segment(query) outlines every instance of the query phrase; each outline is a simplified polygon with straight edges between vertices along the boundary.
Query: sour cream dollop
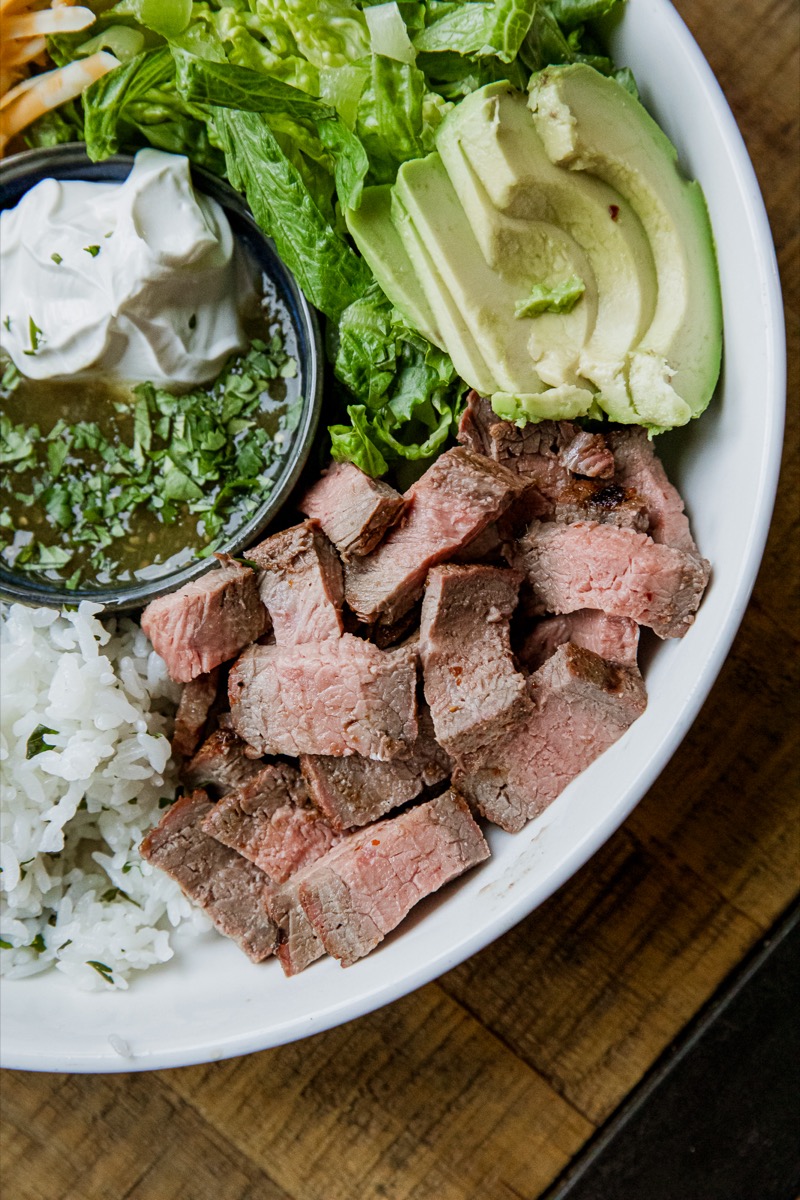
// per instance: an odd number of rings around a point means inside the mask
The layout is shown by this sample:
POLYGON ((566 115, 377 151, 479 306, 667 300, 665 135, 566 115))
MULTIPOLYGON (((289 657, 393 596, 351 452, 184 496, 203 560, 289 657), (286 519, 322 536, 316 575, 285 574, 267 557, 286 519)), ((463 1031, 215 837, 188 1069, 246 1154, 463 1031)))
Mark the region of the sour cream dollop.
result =
POLYGON ((108 375, 125 381, 192 386, 216 377, 228 356, 248 343, 240 315, 253 293, 250 269, 219 204, 193 190, 187 158, 149 149, 139 151, 127 180, 122 184, 45 179, 30 190, 15 207, 0 214, 0 345, 25 377, 43 379, 87 373, 108 375))

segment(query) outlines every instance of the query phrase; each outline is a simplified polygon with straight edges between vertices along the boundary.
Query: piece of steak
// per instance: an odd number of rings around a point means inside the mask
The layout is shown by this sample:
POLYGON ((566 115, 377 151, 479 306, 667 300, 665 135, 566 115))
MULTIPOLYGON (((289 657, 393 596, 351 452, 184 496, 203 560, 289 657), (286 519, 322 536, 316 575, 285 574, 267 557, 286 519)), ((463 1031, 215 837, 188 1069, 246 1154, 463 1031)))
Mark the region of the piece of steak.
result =
POLYGON ((299 901, 326 951, 348 966, 374 949, 420 900, 489 856, 489 849, 465 802, 452 790, 393 818, 387 818, 344 840, 325 857, 317 861, 299 885, 299 901))
POLYGON ((260 772, 264 765, 247 754, 247 745, 232 729, 219 728, 207 738, 192 758, 182 769, 181 780, 189 787, 206 789, 213 797, 218 797, 244 784, 260 772))
POLYGON ((563 463, 572 474, 593 479, 611 480, 614 476, 615 466, 614 456, 609 447, 606 435, 591 433, 577 429, 567 441, 561 453, 563 463))
POLYGON ((203 821, 203 830, 256 864, 273 882, 282 884, 294 873, 326 852, 338 839, 331 826, 309 801, 307 790, 300 773, 290 765, 277 762, 268 764, 248 782, 228 793, 216 804, 203 821))
POLYGON ((648 531, 649 524, 648 509, 642 497, 632 488, 623 488, 620 484, 580 478, 570 480, 559 492, 554 502, 554 510, 551 514, 552 518, 563 523, 572 523, 578 521, 592 521, 636 530, 643 533, 648 531))
POLYGON ((604 435, 588 433, 572 422, 541 421, 519 426, 498 416, 492 409, 490 401, 471 392, 459 426, 458 440, 477 453, 481 453, 506 466, 539 486, 545 495, 553 499, 572 477, 579 476, 610 481, 614 477, 615 461, 604 435))
POLYGON ((204 910, 219 931, 234 940, 253 962, 261 961, 273 952, 277 943, 277 927, 268 914, 266 901, 269 885, 265 875, 252 863, 203 832, 202 821, 214 806, 204 791, 197 791, 178 800, 166 812, 158 825, 147 834, 140 848, 143 857, 173 878, 187 896, 204 910))
POLYGON ((457 566, 450 564, 431 569, 422 605, 420 655, 423 666, 425 697, 431 711, 437 740, 454 758, 484 745, 511 728, 528 712, 529 703, 525 679, 515 666, 510 645, 509 620, 515 609, 521 576, 512 570, 480 565, 457 566))
POLYGON ((289 647, 253 645, 246 650, 232 667, 228 683, 233 727, 257 754, 318 754, 338 756, 354 754, 385 761, 409 753, 417 736, 416 705, 416 648, 409 645, 386 651, 347 633, 340 638, 289 647))
POLYGON ((503 420, 493 410, 489 399, 481 396, 477 391, 471 390, 467 397, 467 402, 459 423, 457 441, 475 453, 493 457, 493 442, 491 434, 492 428, 503 420))
POLYGON ((640 625, 628 618, 609 615, 598 610, 584 609, 568 614, 543 619, 537 622, 525 638, 518 652, 518 660, 530 672, 535 671, 554 654, 559 646, 569 642, 591 651, 613 664, 636 667, 640 625))
POLYGON ((561 646, 527 681, 534 710, 514 730, 482 750, 463 756, 453 775, 453 783, 482 814, 508 831, 516 832, 545 809, 575 777, 612 745, 644 710, 647 700, 643 681, 637 669, 611 665, 592 652, 570 643, 561 646))
POLYGON ((345 596, 350 607, 366 623, 394 624, 421 596, 428 569, 456 553, 505 511, 519 493, 519 483, 511 472, 483 456, 459 447, 442 454, 406 494, 406 507, 400 519, 373 553, 348 564, 345 569, 345 596))
POLYGON ((432 720, 427 706, 421 704, 418 715, 419 734, 408 758, 379 762, 357 755, 344 758, 305 755, 300 757, 300 765, 313 801, 337 830, 363 826, 417 797, 425 788, 435 786, 449 777, 451 769, 449 757, 435 739, 432 720))
MULTIPOLYGON (((682 500, 677 490, 669 481, 663 466, 656 454, 653 442, 648 438, 646 430, 639 427, 630 427, 623 429, 610 431, 608 441, 614 455, 616 467, 616 481, 623 487, 633 488, 642 497, 647 510, 650 535, 655 542, 671 546, 700 558, 699 552, 692 536, 682 500)), ((707 572, 709 564, 704 563, 707 572)))
POLYGON ((561 614, 587 608, 599 609, 610 615, 623 616, 650 627, 662 638, 683 636, 692 623, 708 580, 706 565, 695 557, 675 548, 654 542, 650 537, 636 531, 593 522, 568 524, 534 521, 518 544, 514 556, 514 565, 525 572, 540 611, 561 614))
MULTIPOLYGON (((493 522, 459 551, 451 556, 450 561, 459 564, 469 564, 487 561, 492 563, 496 561, 502 562, 502 552, 504 542, 510 534, 505 517, 499 521, 493 522)), ((526 526, 534 514, 526 514, 526 526)), ((513 504, 508 511, 508 517, 512 514, 515 506, 513 504)))
POLYGON ((172 750, 174 754, 188 757, 194 753, 198 746, 211 709, 216 698, 219 680, 219 670, 215 668, 212 672, 198 676, 184 685, 176 713, 172 741, 172 750))
POLYGON ((141 625, 159 655, 164 659, 171 678, 184 683, 210 671, 232 658, 247 645, 263 635, 269 627, 269 615, 258 594, 257 578, 253 570, 238 563, 228 556, 219 555, 220 566, 177 590, 151 602, 142 613, 141 625))
POLYGON ((301 884, 311 872, 315 864, 309 864, 287 880, 284 884, 271 888, 267 903, 271 917, 278 929, 278 942, 275 953, 286 976, 290 977, 297 974, 325 954, 325 949, 300 904, 299 891, 301 884))
MULTIPOLYGON (((418 630, 421 601, 417 601, 406 613, 395 622, 390 624, 380 624, 373 626, 370 632, 372 642, 380 649, 385 649, 393 646, 412 635, 418 630)), ((358 619, 352 618, 354 622, 352 632, 358 631, 359 627, 358 619)))
POLYGON ((260 597, 270 613, 276 641, 280 646, 339 637, 343 631, 342 616, 343 589, 341 563, 334 547, 315 522, 307 521, 270 537, 247 552, 247 558, 259 566, 263 572, 259 582, 260 597))
POLYGON ((373 479, 353 464, 346 462, 332 464, 302 498, 298 505, 300 511, 317 520, 328 537, 336 547, 344 561, 363 556, 373 550, 388 529, 400 515, 405 503, 403 497, 387 484, 373 479))

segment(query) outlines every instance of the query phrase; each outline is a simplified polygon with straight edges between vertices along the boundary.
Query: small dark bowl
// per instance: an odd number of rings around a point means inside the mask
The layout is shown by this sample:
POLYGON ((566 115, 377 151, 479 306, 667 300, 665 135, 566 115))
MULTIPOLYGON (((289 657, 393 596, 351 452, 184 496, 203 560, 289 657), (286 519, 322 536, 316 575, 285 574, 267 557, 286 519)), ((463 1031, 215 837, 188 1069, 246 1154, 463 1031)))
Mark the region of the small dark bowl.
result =
MULTIPOLYGON (((192 167, 192 178, 197 189, 223 206, 233 232, 258 267, 273 284, 288 313, 296 335, 299 369, 304 403, 301 419, 275 477, 271 493, 258 510, 218 550, 235 556, 254 541, 272 523, 300 477, 316 433, 322 401, 322 345, 316 317, 286 266, 282 263, 271 240, 257 226, 244 200, 220 179, 199 168, 192 167)), ((0 599, 29 605, 53 607, 72 606, 85 599, 103 604, 105 612, 136 611, 158 596, 174 590, 210 569, 215 559, 199 559, 159 578, 100 588, 67 589, 61 584, 32 579, 0 563, 0 599)), ((115 156, 98 163, 90 162, 81 143, 19 153, 0 164, 0 210, 12 207, 36 184, 47 178, 96 182, 125 181, 134 161, 131 156, 115 156)))

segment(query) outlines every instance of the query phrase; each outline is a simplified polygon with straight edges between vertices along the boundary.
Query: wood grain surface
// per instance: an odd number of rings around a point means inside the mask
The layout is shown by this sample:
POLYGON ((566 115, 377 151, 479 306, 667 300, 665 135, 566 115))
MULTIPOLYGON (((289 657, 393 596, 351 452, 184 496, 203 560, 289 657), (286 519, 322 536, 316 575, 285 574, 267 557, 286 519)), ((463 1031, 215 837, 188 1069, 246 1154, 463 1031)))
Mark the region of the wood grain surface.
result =
POLYGON ((368 1017, 298 1044, 219 1064, 146 1075, 94 1077, 2 1073, 2 1195, 9 1200, 508 1200, 536 1200, 798 891, 800 589, 798 583, 800 248, 798 133, 800 11, 795 0, 757 0, 721 6, 717 0, 678 0, 677 5, 713 66, 745 135, 767 202, 783 280, 790 351, 789 414, 781 485, 768 549, 751 605, 723 673, 678 755, 625 825, 577 876, 512 932, 440 980, 368 1017))

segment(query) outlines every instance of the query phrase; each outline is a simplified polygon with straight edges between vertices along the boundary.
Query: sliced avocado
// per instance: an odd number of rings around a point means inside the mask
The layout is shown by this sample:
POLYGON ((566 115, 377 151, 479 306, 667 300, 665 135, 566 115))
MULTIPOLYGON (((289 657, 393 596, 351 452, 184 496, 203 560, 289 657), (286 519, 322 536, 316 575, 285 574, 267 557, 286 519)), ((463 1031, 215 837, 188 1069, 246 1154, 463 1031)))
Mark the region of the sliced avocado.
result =
POLYGON ((436 311, 438 328, 442 331, 443 344, 460 376, 484 395, 490 395, 497 389, 498 385, 469 328, 441 276, 423 240, 398 196, 392 195, 392 218, 397 232, 413 266, 418 281, 431 308, 436 311))
POLYGON ((602 390, 601 402, 613 419, 632 422, 640 419, 628 395, 626 355, 638 342, 652 321, 657 299, 657 280, 649 242, 639 219, 621 195, 598 178, 571 172, 551 163, 534 124, 524 94, 503 82, 489 85, 467 96, 448 116, 437 134, 437 146, 474 230, 491 230, 499 212, 521 219, 548 221, 560 227, 584 249, 596 283, 597 317, 579 359, 579 374, 602 390), (476 189, 473 177, 477 177, 482 187, 476 189))
POLYGON ((492 410, 503 419, 524 424, 530 421, 536 422, 544 420, 569 420, 583 416, 590 416, 595 419, 602 418, 603 413, 592 406, 593 395, 584 388, 565 384, 534 394, 510 394, 498 391, 491 395, 492 410))
POLYGON ((573 383, 581 346, 594 319, 594 284, 588 262, 577 246, 559 230, 544 224, 499 217, 491 229, 484 254, 438 154, 403 164, 398 173, 394 191, 423 243, 474 340, 502 391, 526 393, 541 392, 546 384, 573 383), (516 305, 530 293, 532 283, 541 282, 553 285, 573 274, 587 279, 587 293, 570 313, 547 313, 533 320, 517 320, 514 316, 516 305))
POLYGON ((363 189, 360 207, 356 210, 345 209, 345 217, 349 232, 385 294, 413 327, 419 330, 427 339, 443 349, 444 343, 432 310, 418 281, 412 264, 391 219, 391 185, 381 185, 363 189))
POLYGON ((678 425, 701 413, 709 402, 719 374, 722 336, 721 303, 712 232, 700 185, 685 180, 678 167, 676 149, 638 101, 618 83, 583 64, 547 68, 531 78, 529 102, 534 122, 551 161, 576 173, 584 172, 609 184, 626 199, 639 218, 650 242, 658 283, 658 297, 652 321, 629 360, 629 389, 642 420, 660 428, 678 425))

